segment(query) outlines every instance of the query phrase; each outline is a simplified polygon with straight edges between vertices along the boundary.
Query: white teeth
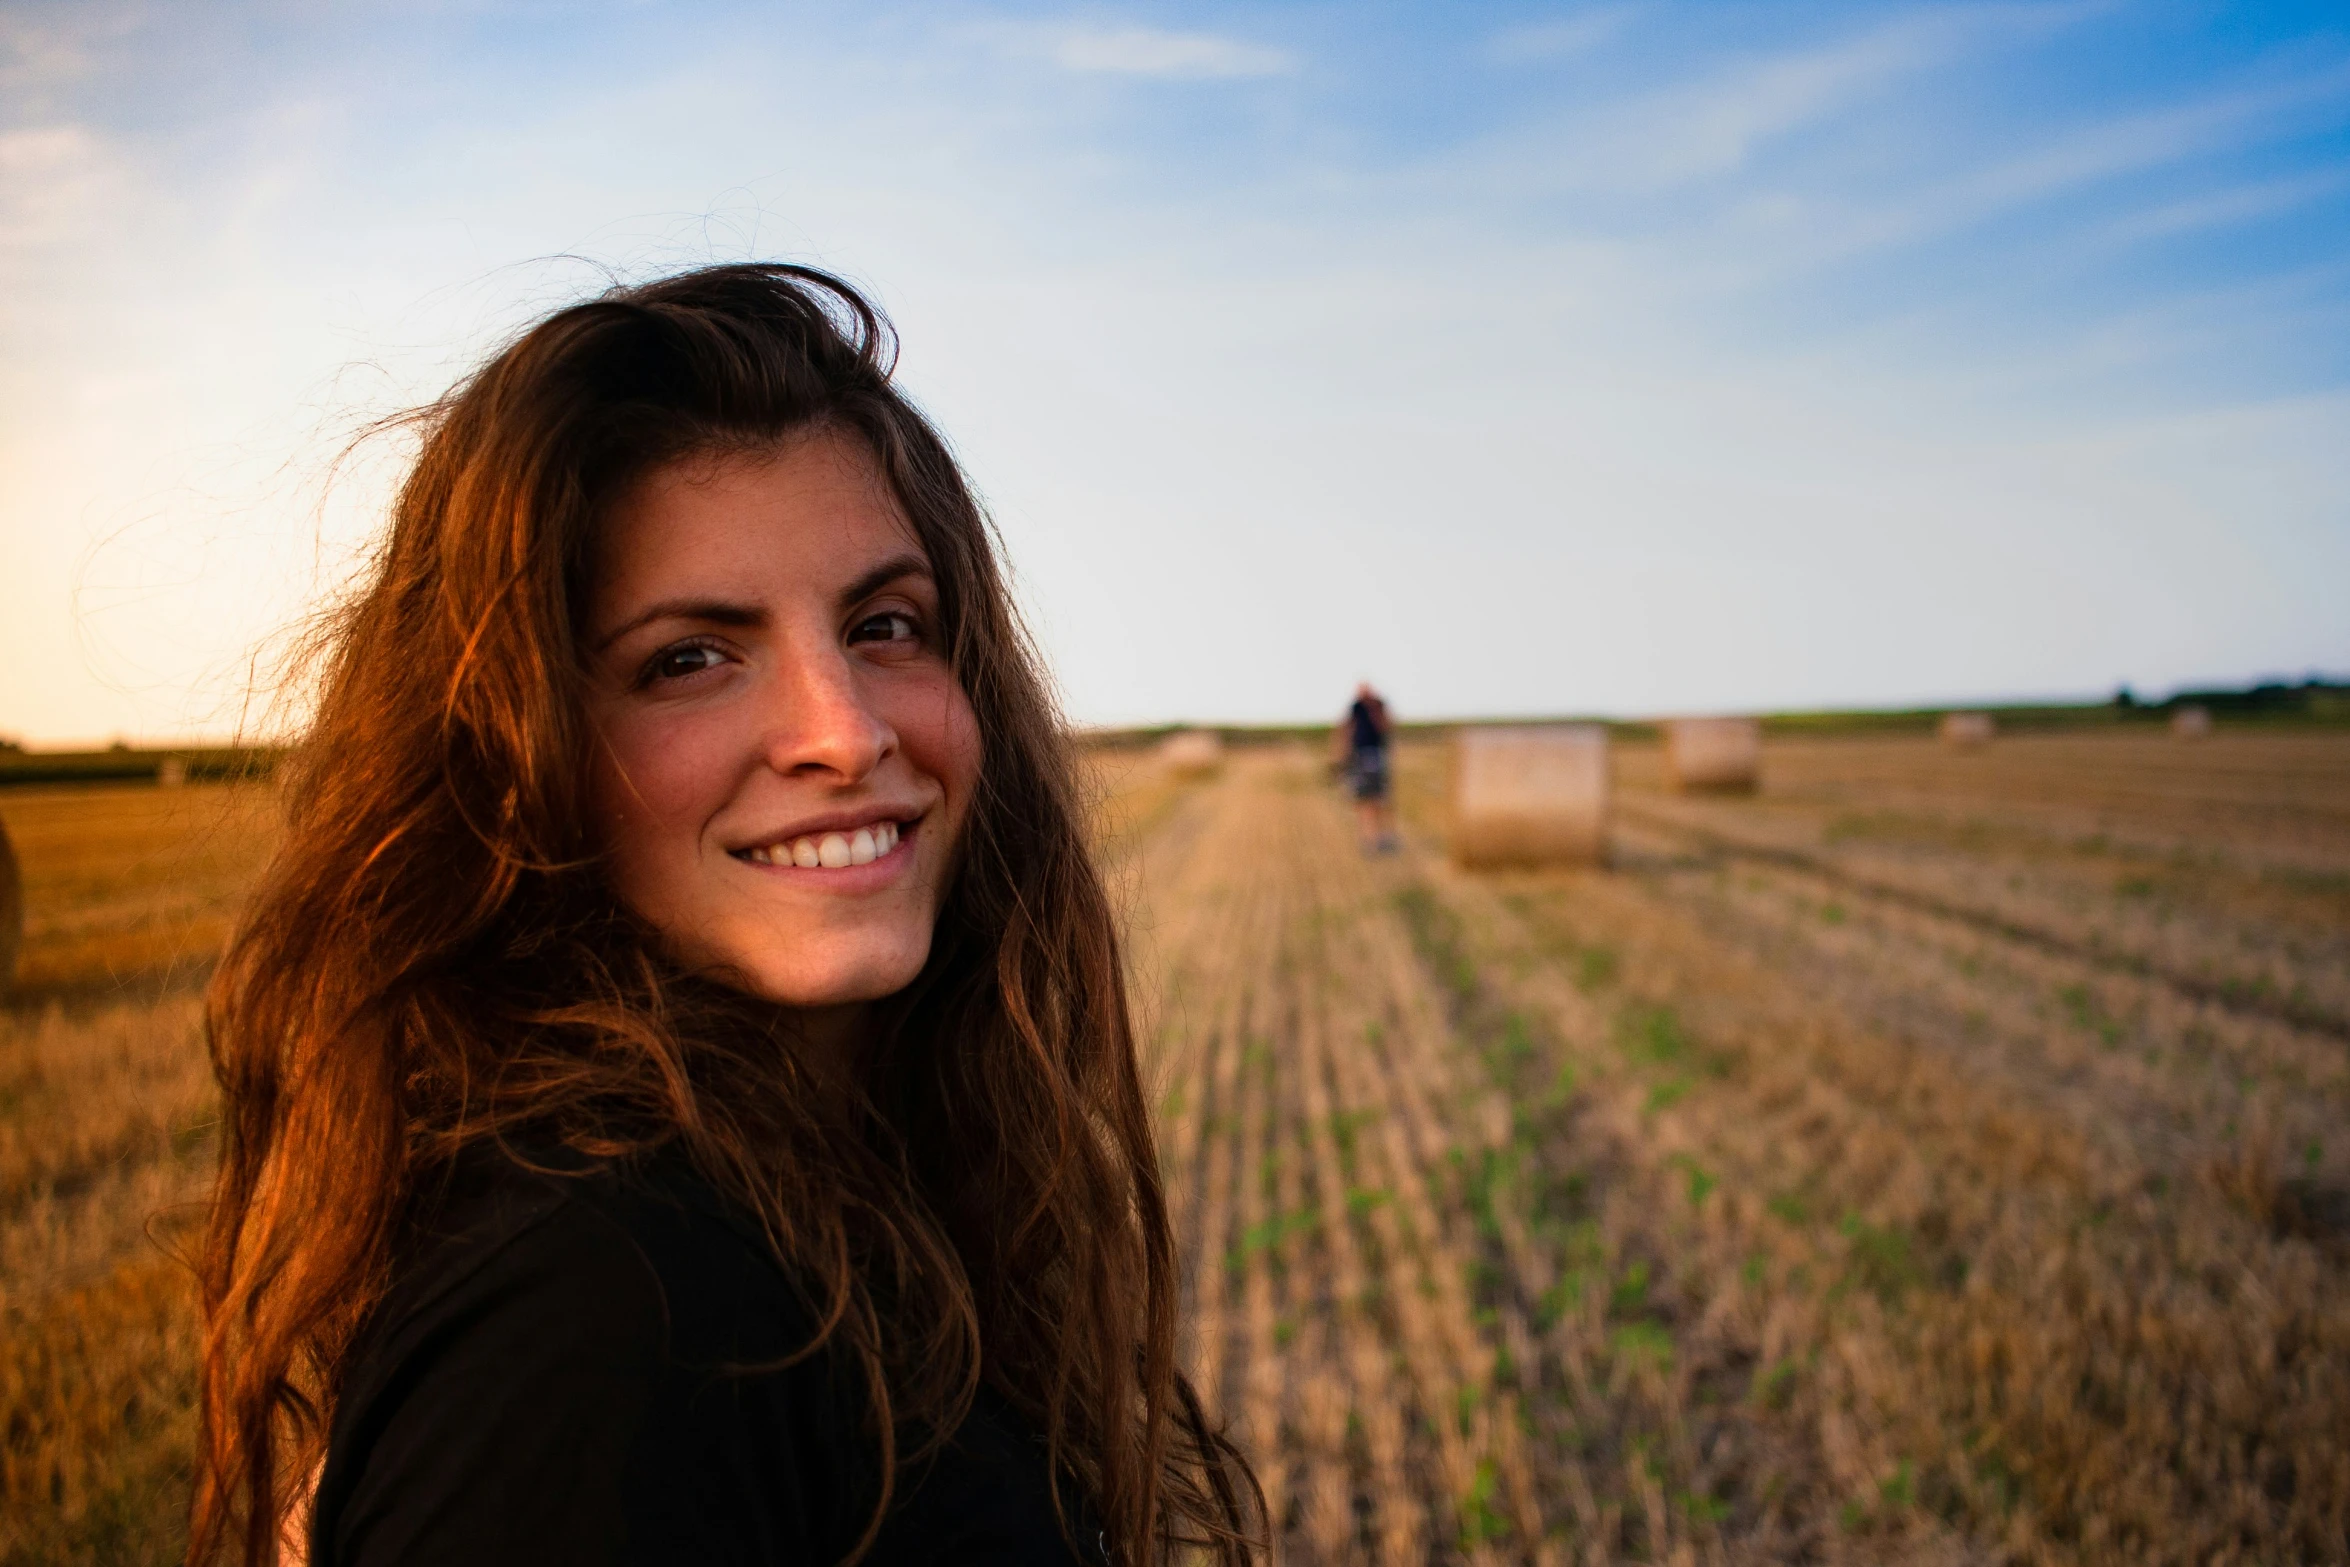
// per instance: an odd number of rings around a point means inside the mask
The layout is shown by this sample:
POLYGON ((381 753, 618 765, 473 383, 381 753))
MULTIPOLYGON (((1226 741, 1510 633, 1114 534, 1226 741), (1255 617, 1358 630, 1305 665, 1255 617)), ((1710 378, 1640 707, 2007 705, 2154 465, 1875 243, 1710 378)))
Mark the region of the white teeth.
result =
POLYGON ((897 822, 883 821, 847 834, 835 832, 753 847, 741 852, 744 859, 756 864, 806 868, 837 868, 868 864, 895 851, 903 837, 897 822))

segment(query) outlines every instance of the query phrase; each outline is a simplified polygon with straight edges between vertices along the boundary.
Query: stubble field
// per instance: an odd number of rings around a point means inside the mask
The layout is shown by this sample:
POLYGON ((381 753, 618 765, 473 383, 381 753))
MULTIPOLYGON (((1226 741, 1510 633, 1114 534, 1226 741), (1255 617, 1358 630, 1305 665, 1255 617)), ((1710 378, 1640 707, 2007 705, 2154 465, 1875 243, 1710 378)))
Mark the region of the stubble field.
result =
POLYGON ((1341 806, 1304 752, 1245 755, 1177 805, 1138 854, 1132 893, 1155 1004, 1167 1161, 1189 1250, 1191 1363, 1257 1453, 1294 1562, 2298 1561, 2350 1555, 2350 742, 2232 735, 2198 748, 2161 738, 2015 739, 1972 753, 1907 739, 1773 744, 1760 798, 1691 800, 1660 793, 1653 750, 1623 751, 1612 868, 1467 876, 1445 862, 1442 753, 1425 748, 1400 766, 1409 844, 1395 859, 1362 859, 1341 806))
POLYGON ((0 1563, 162 1563, 178 1559, 192 1443, 195 1335, 191 1277, 175 1255, 190 1241, 210 1171, 215 1097, 198 1031, 200 986, 273 837, 272 798, 265 789, 111 784, 0 793, 0 812, 24 866, 28 924, 16 989, 0 1014, 0 1563))
MULTIPOLYGON (((1659 792, 1653 751, 1621 749, 1615 862, 1608 870, 1462 874, 1445 861, 1442 751, 1409 747, 1399 769, 1408 841, 1401 856, 1362 858, 1343 803, 1304 749, 1241 750, 1216 778, 1183 782, 1131 753, 1101 756, 1102 834, 1127 910, 1187 1276, 1186 1358, 1260 1462, 1291 1562, 2325 1561, 2350 1549, 2350 736, 2223 734, 2200 746, 2134 737, 2004 739, 1977 753, 1908 740, 1774 742, 1759 798, 1686 800, 1659 792)), ((172 1560, 191 1429, 192 1310, 175 1261, 212 1149, 195 990, 271 834, 266 791, 191 787, 0 794, 31 884, 24 986, 0 1019, 0 1562, 172 1560)))

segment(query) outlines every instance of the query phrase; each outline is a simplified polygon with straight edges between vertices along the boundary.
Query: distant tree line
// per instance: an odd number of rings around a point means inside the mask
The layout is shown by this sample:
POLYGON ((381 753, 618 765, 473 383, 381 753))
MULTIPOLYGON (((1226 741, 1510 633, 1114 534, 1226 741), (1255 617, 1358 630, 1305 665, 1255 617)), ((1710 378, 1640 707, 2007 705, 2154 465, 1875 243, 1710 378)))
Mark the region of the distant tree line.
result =
POLYGON ((2142 702, 2127 684, 2119 687, 2112 701, 2113 708, 2124 714, 2165 715, 2183 706, 2202 706, 2217 716, 2242 717, 2339 719, 2350 718, 2350 683, 2312 677, 2297 684, 2278 681, 2265 682, 2242 688, 2180 690, 2158 702, 2142 702))

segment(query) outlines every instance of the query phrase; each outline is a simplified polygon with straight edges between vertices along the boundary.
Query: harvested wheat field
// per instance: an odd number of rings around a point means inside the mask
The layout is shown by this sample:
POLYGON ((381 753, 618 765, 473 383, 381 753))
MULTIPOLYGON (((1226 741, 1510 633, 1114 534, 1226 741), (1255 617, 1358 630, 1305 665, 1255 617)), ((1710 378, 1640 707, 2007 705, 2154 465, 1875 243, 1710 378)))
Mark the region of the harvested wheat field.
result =
POLYGON ((1166 1159, 1193 1277, 1188 1357, 1260 1460, 1290 1560, 2270 1562, 2350 1556, 2350 737, 2221 737, 2195 748, 2161 737, 2011 740, 1961 756, 1929 739, 1773 745, 1761 797, 1701 800, 1663 792, 1654 748, 1623 756, 1612 869, 1463 874, 1444 856, 1444 758, 1433 746, 1403 761, 1408 852, 1367 861, 1304 753, 1257 753, 1178 806, 1139 857, 1137 943, 1156 1003, 1166 1159))
MULTIPOLYGON (((2221 733, 2206 739, 2011 736, 1967 752, 1926 739, 1771 742, 1759 796, 1668 794, 1655 747, 1618 748, 1609 868, 1462 872, 1446 855, 1446 755, 1435 745, 1403 752, 1404 854, 1363 859, 1346 803, 1307 748, 1239 747, 1207 778, 1140 751, 1102 754, 1100 831, 1129 916, 1172 1200, 1188 1269, 1186 1359, 1260 1461, 1289 1562, 2261 1562, 2350 1559, 2350 736, 2221 733)), ((171 1258, 211 1151, 194 988, 270 832, 266 791, 196 786, 0 793, 29 883, 25 989, 0 1016, 0 1562, 168 1562, 175 1552, 190 1428, 192 1311, 171 1258)))
POLYGON ((107 785, 0 792, 0 813, 23 861, 28 926, 15 988, 0 1011, 0 1563, 161 1563, 178 1559, 193 1431, 194 1302, 191 1277, 172 1253, 188 1241, 210 1171, 215 1097, 200 1038, 197 991, 274 834, 273 798, 264 787, 107 785))

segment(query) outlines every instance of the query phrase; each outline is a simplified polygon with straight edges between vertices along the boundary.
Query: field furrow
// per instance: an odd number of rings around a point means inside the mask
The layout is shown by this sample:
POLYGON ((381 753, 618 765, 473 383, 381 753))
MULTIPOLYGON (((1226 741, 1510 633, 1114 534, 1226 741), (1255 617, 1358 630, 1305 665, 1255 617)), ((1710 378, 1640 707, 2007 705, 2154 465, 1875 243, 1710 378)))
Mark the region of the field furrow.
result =
POLYGON ((2188 994, 2161 978, 2107 967, 2059 953, 1783 866, 1677 869, 1665 854, 1640 855, 1637 829, 1621 835, 1635 849, 1620 862, 1714 933, 1788 974, 1806 973, 1878 1028, 1924 1041, 2028 1090, 2039 1104, 2063 1108, 2080 1136, 2126 1148, 2149 1174, 2189 1175, 2220 1156, 2250 1127, 2282 1147, 2307 1152, 2299 1179, 2332 1184, 2350 1178, 2350 1150, 2334 1132, 2350 1119, 2350 1050, 2330 1035, 2188 994))
POLYGON ((2153 738, 2027 737, 1971 753, 1885 741, 1773 746, 1768 790, 1756 799, 1681 797, 1659 791, 1648 754, 1628 753, 1622 815, 1629 823, 1679 832, 1715 852, 1798 869, 2111 970, 2160 977, 2190 997, 2350 1040, 2350 765, 2338 736, 2234 737, 2196 747, 2153 738))
MULTIPOLYGON (((1467 1006, 1528 1008, 1570 1045, 1599 1040, 1646 1093, 1617 1147, 1636 1172, 1680 1165, 1698 1233, 1662 1237, 1674 1293, 1716 1330, 1760 1318, 1768 1339, 1751 1342, 1758 1392, 1799 1419, 1776 1423, 1823 1464, 1840 1534, 1865 1537, 1929 1511, 1956 1528, 1945 1545, 2051 1559, 2198 1560, 2217 1554, 2340 1557, 2346 1486, 2336 1454, 2349 1428, 2335 1063, 2324 1039, 2170 996, 2156 979, 2115 977, 1906 908, 1841 897, 1788 866, 1708 863, 1666 853, 1631 830, 1613 872, 1465 877, 1431 858, 1424 869, 1437 903, 1461 920, 1441 959, 1461 969, 1467 1006), (1842 1390, 1807 1409, 1806 1390, 1841 1364, 1842 1390), (1717 1230, 1750 1254, 1706 1256, 1717 1230), (2211 1071, 2213 1060, 2259 1061, 2252 1071, 2211 1071)), ((1424 788, 1421 816, 1441 832, 1441 809, 1424 788)))
MULTIPOLYGON (((2157 979, 2187 998, 2247 1017, 2271 1019, 2350 1043, 2350 943, 2325 932, 2221 918, 2208 909, 2140 908, 2114 892, 2109 874, 2090 886, 2038 864, 2032 874, 1934 857, 1851 851, 1831 854, 1715 824, 1721 808, 1642 800, 1623 809, 1627 838, 1661 835, 1665 844, 1802 875, 1838 892, 1897 906, 2107 973, 2157 979)), ((2142 900, 2152 898, 2152 880, 2124 878, 2120 885, 2142 900)))
MULTIPOLYGON (((2343 1427, 2350 1320, 2339 1307, 2340 1264, 2298 1239, 2278 1236, 2217 1180, 2165 1184, 2089 1145, 2030 1098, 1851 1021, 1840 1007, 1753 965, 1620 877, 1537 878, 1481 910, 1486 975, 1527 972, 1528 983, 1488 980, 1498 992, 1540 1007, 1565 1037, 1589 1040, 1605 1027, 1640 1096, 1637 1127, 1621 1122, 1630 1096, 1610 1095, 1620 1149, 1652 1181, 1675 1166, 1686 1174, 1691 1224, 1641 1225, 1685 1311, 1716 1331, 1759 1324, 1760 1339, 1697 1337, 1692 1359, 1731 1367, 1750 1355, 1765 1403, 1782 1397, 1843 1519, 1865 1528, 1925 1529, 1917 1500, 1968 1532, 2048 1555, 2101 1536, 2182 1561, 2235 1547, 2306 1549, 2337 1534, 2344 1495, 2328 1475, 2343 1427), (1617 967, 1613 1020, 1545 975, 1539 957, 1604 931, 1617 967), (2030 1477, 2067 1477, 2068 1484, 2040 1491, 2030 1477), (2242 1396, 2266 1383, 2267 1403, 2242 1396)), ((1450 891, 1468 901, 1486 890, 1455 877, 1450 891)))

